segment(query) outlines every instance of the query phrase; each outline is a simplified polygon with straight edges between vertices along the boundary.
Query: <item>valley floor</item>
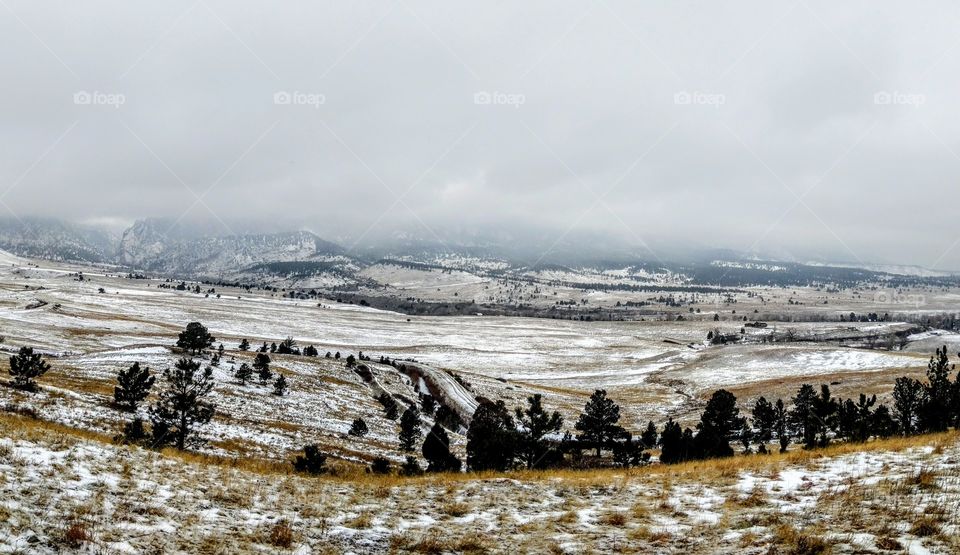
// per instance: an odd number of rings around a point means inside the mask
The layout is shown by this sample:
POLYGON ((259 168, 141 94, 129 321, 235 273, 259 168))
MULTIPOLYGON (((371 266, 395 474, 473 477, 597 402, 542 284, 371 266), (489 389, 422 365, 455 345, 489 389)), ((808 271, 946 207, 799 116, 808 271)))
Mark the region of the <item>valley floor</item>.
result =
POLYGON ((115 446, 105 437, 10 413, 0 416, 0 552, 47 553, 66 551, 102 552, 297 553, 463 552, 518 553, 873 553, 877 552, 956 553, 960 547, 960 444, 956 433, 837 446, 821 451, 746 456, 666 467, 656 465, 636 470, 494 475, 444 475, 410 479, 359 475, 313 478, 288 473, 288 466, 240 461, 232 464, 194 455, 115 446))

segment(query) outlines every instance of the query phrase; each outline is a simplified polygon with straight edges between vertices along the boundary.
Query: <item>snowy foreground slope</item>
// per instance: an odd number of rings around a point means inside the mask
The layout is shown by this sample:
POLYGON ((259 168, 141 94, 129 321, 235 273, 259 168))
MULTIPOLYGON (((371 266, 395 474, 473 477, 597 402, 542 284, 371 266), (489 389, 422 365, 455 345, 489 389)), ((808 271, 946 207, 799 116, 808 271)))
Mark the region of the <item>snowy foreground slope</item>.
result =
POLYGON ((960 446, 955 435, 928 436, 869 445, 858 453, 847 446, 819 453, 743 457, 724 461, 634 470, 533 475, 517 474, 515 479, 468 476, 438 476, 414 479, 364 477, 310 478, 289 474, 280 468, 240 469, 190 457, 117 446, 92 438, 79 437, 23 417, 0 416, 0 552, 47 553, 70 551, 113 553, 163 552, 218 553, 378 553, 382 552, 563 553, 874 553, 879 552, 956 553, 960 546, 960 446))

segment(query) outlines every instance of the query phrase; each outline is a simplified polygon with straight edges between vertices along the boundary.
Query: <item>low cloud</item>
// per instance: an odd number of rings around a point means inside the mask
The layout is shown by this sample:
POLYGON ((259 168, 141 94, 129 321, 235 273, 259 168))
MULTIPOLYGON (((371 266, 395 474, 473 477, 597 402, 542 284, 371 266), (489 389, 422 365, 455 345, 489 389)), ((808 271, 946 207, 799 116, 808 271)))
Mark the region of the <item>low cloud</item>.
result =
POLYGON ((223 221, 225 231, 244 221, 309 228, 340 241, 375 240, 403 230, 426 235, 472 226, 496 230, 602 232, 637 245, 682 243, 799 257, 907 263, 960 269, 959 231, 950 212, 960 193, 954 179, 960 163, 957 91, 960 50, 954 49, 958 12, 949 1, 920 8, 891 2, 872 3, 870 12, 826 2, 787 4, 751 2, 736 5, 551 2, 497 5, 412 2, 356 4, 301 2, 169 2, 148 6, 117 2, 56 5, 14 0, 0 20, 0 32, 13 46, 0 50, 5 86, 0 91, 4 125, 0 131, 0 199, 17 215, 41 215, 114 225, 149 216, 223 221))

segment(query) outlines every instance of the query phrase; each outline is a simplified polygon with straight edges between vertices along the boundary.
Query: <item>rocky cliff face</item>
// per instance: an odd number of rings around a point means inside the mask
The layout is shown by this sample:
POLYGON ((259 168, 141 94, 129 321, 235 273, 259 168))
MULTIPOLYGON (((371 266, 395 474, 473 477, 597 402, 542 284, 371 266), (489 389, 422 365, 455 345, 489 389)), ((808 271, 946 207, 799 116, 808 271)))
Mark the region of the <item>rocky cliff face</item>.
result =
POLYGON ((138 267, 142 266, 160 256, 164 249, 167 241, 166 233, 158 222, 153 220, 138 220, 123 233, 118 250, 118 262, 127 265, 138 267))
POLYGON ((121 263, 149 271, 181 276, 219 278, 236 275, 248 268, 270 262, 308 261, 334 257, 343 253, 343 249, 338 245, 323 240, 308 231, 222 236, 209 236, 189 239, 173 236, 161 222, 143 220, 137 222, 124 233, 120 243, 118 258, 121 263))
POLYGON ((113 261, 115 238, 107 231, 92 227, 79 225, 51 219, 24 218, 0 220, 0 249, 23 256, 55 260, 103 263, 113 261))

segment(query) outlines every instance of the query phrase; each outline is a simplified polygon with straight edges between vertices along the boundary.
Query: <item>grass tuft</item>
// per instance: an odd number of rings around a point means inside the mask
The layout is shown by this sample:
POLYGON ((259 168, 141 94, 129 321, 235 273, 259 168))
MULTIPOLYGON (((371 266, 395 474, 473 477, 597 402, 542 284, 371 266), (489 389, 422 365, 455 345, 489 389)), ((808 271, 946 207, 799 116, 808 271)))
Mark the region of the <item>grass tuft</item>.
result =
POLYGON ((269 535, 269 543, 275 547, 290 548, 293 543, 293 531, 289 523, 286 519, 282 519, 275 524, 271 529, 269 535))

